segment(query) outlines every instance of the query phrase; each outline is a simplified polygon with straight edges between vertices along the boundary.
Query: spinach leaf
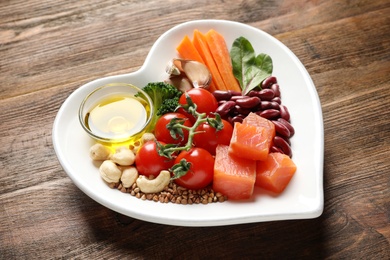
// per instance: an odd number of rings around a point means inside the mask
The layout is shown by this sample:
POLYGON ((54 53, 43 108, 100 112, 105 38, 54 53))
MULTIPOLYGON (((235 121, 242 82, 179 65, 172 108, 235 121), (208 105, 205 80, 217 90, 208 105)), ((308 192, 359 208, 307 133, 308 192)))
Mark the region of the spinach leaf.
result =
POLYGON ((233 73, 236 78, 239 82, 243 94, 245 95, 251 90, 259 86, 262 81, 266 78, 272 74, 273 66, 271 57, 268 55, 263 53, 256 56, 255 52, 250 42, 244 37, 238 37, 233 43, 230 53, 233 69, 233 73))

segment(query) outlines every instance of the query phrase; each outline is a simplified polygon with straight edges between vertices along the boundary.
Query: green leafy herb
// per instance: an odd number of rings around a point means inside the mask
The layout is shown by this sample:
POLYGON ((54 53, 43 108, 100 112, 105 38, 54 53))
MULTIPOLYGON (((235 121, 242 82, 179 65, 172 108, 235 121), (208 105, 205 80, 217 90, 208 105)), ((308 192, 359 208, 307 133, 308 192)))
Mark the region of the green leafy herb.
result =
POLYGON ((239 82, 243 93, 245 95, 251 90, 259 86, 261 82, 272 74, 273 67, 272 60, 270 56, 262 53, 256 56, 255 52, 250 42, 244 37, 238 37, 233 43, 230 53, 233 69, 233 73, 236 78, 239 82))

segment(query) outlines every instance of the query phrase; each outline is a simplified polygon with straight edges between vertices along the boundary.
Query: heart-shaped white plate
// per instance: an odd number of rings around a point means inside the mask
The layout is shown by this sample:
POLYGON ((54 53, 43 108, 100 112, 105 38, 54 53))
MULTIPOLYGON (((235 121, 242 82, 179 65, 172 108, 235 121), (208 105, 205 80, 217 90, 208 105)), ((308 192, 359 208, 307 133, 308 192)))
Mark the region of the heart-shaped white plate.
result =
POLYGON ((83 85, 71 94, 62 105, 55 119, 53 129, 53 140, 54 148, 60 163, 77 187, 97 202, 119 213, 135 218, 156 223, 183 226, 212 226, 293 219, 317 218, 323 212, 323 164, 324 142, 323 124, 321 107, 315 87, 308 73, 300 61, 286 46, 270 35, 256 28, 236 22, 220 20, 199 20, 181 24, 164 33, 156 42, 149 53, 143 66, 137 71, 133 73, 101 78, 83 85), (274 68, 273 75, 277 77, 282 92, 282 101, 289 109, 292 123, 296 133, 292 139, 293 159, 297 166, 297 171, 285 191, 279 196, 271 194, 260 189, 256 189, 252 200, 237 202, 229 201, 222 203, 213 203, 205 205, 182 205, 141 200, 107 186, 100 177, 97 166, 93 164, 88 155, 89 149, 94 143, 81 127, 78 120, 78 109, 81 102, 86 95, 98 87, 112 82, 127 82, 143 88, 148 82, 166 80, 165 67, 169 60, 178 56, 175 48, 186 34, 191 37, 195 28, 205 33, 210 29, 214 29, 223 35, 229 48, 237 37, 243 36, 249 40, 257 53, 266 53, 272 57, 274 68))

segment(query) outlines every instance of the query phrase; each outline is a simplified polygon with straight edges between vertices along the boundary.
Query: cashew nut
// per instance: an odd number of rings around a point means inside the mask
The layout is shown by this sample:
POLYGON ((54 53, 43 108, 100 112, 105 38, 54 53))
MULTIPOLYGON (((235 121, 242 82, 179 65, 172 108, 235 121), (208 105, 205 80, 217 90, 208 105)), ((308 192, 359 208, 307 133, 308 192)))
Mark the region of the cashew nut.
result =
POLYGON ((128 148, 123 146, 118 148, 117 148, 115 153, 112 155, 111 155, 110 159, 114 162, 122 166, 128 166, 133 164, 135 160, 135 156, 134 153, 128 148))
POLYGON ((100 174, 101 176, 106 182, 111 183, 116 183, 120 180, 122 172, 114 162, 110 160, 105 160, 101 165, 99 169, 100 174))
POLYGON ((156 139, 154 134, 152 133, 147 133, 147 132, 143 134, 141 138, 141 144, 143 144, 147 142, 147 141, 151 141, 156 139))
POLYGON ((171 176, 170 172, 166 170, 164 170, 160 172, 160 173, 156 178, 152 179, 151 180, 144 176, 145 175, 140 175, 137 179, 136 181, 137 185, 142 192, 147 193, 156 193, 164 190, 165 187, 169 184, 171 176))
POLYGON ((131 166, 123 169, 121 178, 120 179, 122 183, 123 187, 128 188, 132 186, 135 182, 139 175, 137 169, 135 168, 137 167, 131 166))
POLYGON ((129 149, 135 154, 136 154, 141 146, 148 141, 154 140, 156 139, 153 133, 149 133, 147 132, 143 134, 139 140, 134 143, 135 144, 130 145, 129 149))
POLYGON ((97 161, 103 161, 109 159, 111 153, 110 149, 103 145, 99 143, 95 143, 90 149, 89 154, 91 159, 97 161))

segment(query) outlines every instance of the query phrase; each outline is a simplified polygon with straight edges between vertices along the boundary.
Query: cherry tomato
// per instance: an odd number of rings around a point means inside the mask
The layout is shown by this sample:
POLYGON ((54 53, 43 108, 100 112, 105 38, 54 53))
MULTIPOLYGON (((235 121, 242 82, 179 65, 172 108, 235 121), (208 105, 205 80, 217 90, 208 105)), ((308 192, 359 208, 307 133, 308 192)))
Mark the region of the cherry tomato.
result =
POLYGON ((165 143, 172 144, 177 144, 184 145, 187 143, 188 137, 188 130, 182 128, 184 137, 183 138, 179 135, 176 135, 177 139, 173 138, 170 133, 171 132, 167 129, 167 125, 171 122, 172 119, 176 118, 185 120, 184 122, 184 126, 191 127, 192 125, 191 121, 185 116, 183 114, 177 113, 169 113, 162 115, 158 120, 155 127, 155 135, 157 140, 165 143))
POLYGON ((174 180, 179 185, 188 189, 199 189, 204 188, 210 184, 213 180, 214 168, 214 157, 207 151, 201 148, 194 147, 187 151, 183 151, 179 154, 175 160, 175 164, 179 164, 182 159, 184 159, 191 164, 190 168, 185 175, 178 178, 174 180))
MULTIPOLYGON (((207 90, 200 88, 194 88, 189 90, 182 94, 179 100, 179 104, 183 105, 187 104, 186 97, 186 93, 189 95, 193 103, 197 104, 197 112, 200 113, 205 113, 208 115, 211 113, 215 112, 218 106, 218 103, 214 95, 207 90)), ((179 108, 178 112, 182 113, 188 117, 193 121, 194 117, 188 113, 182 108, 179 108)))
POLYGON ((196 128, 196 132, 201 132, 194 135, 194 145, 197 147, 203 148, 213 155, 215 155, 216 151, 216 147, 220 144, 229 145, 233 132, 233 128, 231 124, 227 121, 222 119, 223 126, 222 130, 218 131, 207 123, 203 123, 196 128))
MULTIPOLYGON (((152 175, 156 177, 162 170, 166 170, 170 169, 173 165, 174 161, 167 158, 158 154, 158 149, 157 145, 155 141, 149 141, 142 145, 136 154, 135 162, 138 172, 143 175, 148 176, 152 175)), ((163 145, 166 143, 159 142, 163 145)))

